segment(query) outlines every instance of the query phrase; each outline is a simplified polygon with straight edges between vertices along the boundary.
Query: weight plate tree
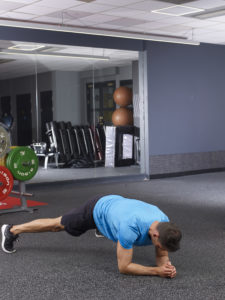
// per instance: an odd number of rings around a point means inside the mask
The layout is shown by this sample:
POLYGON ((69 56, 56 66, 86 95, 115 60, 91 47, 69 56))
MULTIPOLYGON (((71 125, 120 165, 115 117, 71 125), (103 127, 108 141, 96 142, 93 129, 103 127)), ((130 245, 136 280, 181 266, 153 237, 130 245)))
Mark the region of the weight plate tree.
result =
POLYGON ((8 196, 11 192, 13 187, 14 182, 13 177, 11 173, 6 167, 2 166, 0 166, 0 201, 1 201, 8 197, 8 196))
POLYGON ((9 132, 1 122, 0 124, 0 158, 3 157, 9 152, 11 144, 10 134, 9 132))
POLYGON ((7 167, 11 172, 13 176, 16 180, 25 181, 29 180, 34 177, 38 169, 38 159, 35 153, 31 148, 27 147, 18 147, 16 148, 11 150, 6 160, 6 165, 7 167))

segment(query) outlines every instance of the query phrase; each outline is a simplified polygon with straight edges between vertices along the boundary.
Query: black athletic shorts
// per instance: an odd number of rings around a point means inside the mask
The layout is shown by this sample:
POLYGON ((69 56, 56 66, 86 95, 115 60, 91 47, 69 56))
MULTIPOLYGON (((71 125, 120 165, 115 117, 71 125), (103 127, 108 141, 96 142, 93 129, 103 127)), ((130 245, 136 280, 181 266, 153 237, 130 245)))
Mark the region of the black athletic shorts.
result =
POLYGON ((88 230, 97 228, 94 221, 93 214, 94 207, 97 202, 102 196, 98 196, 86 202, 81 206, 70 211, 64 215, 62 216, 61 223, 65 228, 65 231, 74 236, 79 236, 84 233, 88 230))

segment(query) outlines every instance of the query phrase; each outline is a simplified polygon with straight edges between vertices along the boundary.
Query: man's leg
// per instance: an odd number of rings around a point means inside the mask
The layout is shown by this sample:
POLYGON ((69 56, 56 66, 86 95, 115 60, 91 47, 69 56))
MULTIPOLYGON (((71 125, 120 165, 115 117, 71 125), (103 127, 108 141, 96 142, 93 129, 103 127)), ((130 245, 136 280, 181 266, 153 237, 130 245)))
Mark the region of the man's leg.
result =
POLYGON ((57 218, 39 219, 26 223, 18 225, 14 225, 10 228, 10 232, 15 235, 17 235, 23 233, 29 233, 48 232, 48 231, 57 232, 63 230, 64 230, 64 226, 61 223, 61 218, 63 217, 59 217, 57 218))
POLYGON ((57 218, 47 219, 39 219, 26 223, 18 225, 10 225, 6 224, 2 226, 1 231, 2 236, 2 240, 1 247, 2 245, 2 250, 7 253, 13 253, 16 251, 13 246, 13 243, 18 239, 18 235, 22 233, 27 233, 48 232, 57 232, 63 230, 64 230, 64 226, 61 224, 61 220, 62 216, 57 218))
POLYGON ((16 251, 13 247, 13 242, 17 239, 19 234, 24 233, 52 232, 64 230, 73 236, 79 236, 84 233, 88 230, 92 229, 96 229, 93 217, 93 210, 95 205, 100 197, 96 197, 84 203, 82 206, 72 210, 65 214, 61 217, 50 219, 39 219, 26 223, 18 225, 3 225, 1 229, 2 237, 2 250, 7 253, 12 253, 16 251))

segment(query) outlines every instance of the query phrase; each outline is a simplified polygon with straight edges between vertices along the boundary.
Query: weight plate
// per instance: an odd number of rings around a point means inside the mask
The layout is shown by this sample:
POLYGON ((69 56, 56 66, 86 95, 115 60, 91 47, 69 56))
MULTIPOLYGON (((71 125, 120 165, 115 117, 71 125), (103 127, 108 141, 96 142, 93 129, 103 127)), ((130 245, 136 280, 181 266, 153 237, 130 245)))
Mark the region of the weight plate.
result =
POLYGON ((13 187, 14 182, 13 181, 13 177, 11 173, 6 167, 2 166, 0 166, 0 201, 4 200, 11 192, 13 187))
POLYGON ((6 166, 6 159, 7 155, 6 155, 2 157, 0 157, 0 166, 6 166))
POLYGON ((13 150, 12 150, 7 154, 6 161, 6 166, 10 171, 10 162, 9 164, 11 156, 13 152, 13 150))
POLYGON ((5 165, 10 171, 10 167, 9 164, 10 158, 12 154, 12 150, 18 147, 19 146, 12 146, 10 147, 10 151, 6 156, 5 165))
POLYGON ((36 173, 38 169, 38 159, 36 155, 32 149, 28 147, 18 147, 16 148, 11 150, 7 158, 6 162, 6 166, 8 167, 15 179, 22 181, 31 180, 29 179, 33 178, 36 173))
POLYGON ((8 130, 5 128, 3 124, 0 124, 0 158, 3 157, 9 152, 11 144, 10 134, 8 130))

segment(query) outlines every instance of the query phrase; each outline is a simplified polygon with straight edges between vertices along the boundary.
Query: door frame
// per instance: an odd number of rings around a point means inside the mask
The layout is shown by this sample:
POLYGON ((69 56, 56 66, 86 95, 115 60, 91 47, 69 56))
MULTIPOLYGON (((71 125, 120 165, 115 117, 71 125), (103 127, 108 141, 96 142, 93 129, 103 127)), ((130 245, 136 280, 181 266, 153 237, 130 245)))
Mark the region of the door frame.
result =
POLYGON ((147 68, 148 64, 147 59, 147 51, 139 51, 139 89, 140 111, 140 150, 141 154, 140 157, 140 161, 141 173, 146 175, 146 179, 150 179, 150 166, 149 143, 149 114, 148 91, 148 85, 147 68))

